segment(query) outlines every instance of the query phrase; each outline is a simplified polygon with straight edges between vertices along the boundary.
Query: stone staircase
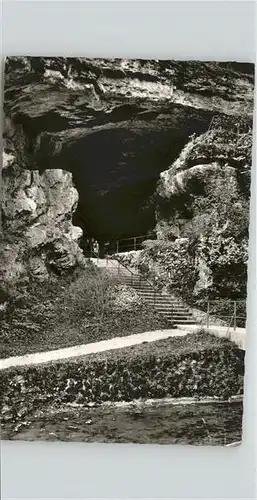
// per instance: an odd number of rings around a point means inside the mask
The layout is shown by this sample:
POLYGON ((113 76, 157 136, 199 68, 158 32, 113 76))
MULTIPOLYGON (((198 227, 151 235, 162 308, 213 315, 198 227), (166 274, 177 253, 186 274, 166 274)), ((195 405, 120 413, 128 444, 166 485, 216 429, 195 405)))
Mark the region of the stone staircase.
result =
POLYGON ((119 283, 131 286, 136 290, 146 304, 152 307, 160 314, 164 316, 174 325, 193 325, 195 322, 192 313, 188 307, 187 307, 178 299, 169 294, 154 289, 154 285, 143 277, 136 271, 125 267, 113 259, 96 259, 91 259, 95 265, 100 268, 103 268, 119 283))

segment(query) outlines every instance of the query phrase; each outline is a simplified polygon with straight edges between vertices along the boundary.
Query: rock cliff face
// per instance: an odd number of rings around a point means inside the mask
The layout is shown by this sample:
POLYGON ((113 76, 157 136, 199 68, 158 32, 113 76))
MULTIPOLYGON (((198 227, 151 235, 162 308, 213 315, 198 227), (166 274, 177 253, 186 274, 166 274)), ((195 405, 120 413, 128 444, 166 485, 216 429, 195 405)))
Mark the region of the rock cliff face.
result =
POLYGON ((242 65, 188 62, 107 60, 92 60, 77 58, 9 58, 6 63, 5 102, 5 114, 10 120, 6 127, 7 153, 18 151, 24 165, 39 170, 60 168, 72 172, 74 182, 79 192, 79 205, 76 214, 76 223, 86 231, 98 237, 115 237, 142 234, 152 226, 154 221, 154 212, 151 200, 160 172, 166 169, 177 157, 192 133, 202 134, 207 130, 214 115, 247 115, 251 121, 252 108, 253 70, 251 65, 242 65))
POLYGON ((250 182, 252 147, 252 131, 238 126, 227 129, 223 126, 215 128, 202 135, 191 139, 178 158, 167 171, 162 172, 158 187, 157 234, 160 239, 171 241, 185 237, 191 247, 191 255, 193 259, 194 277, 191 279, 195 298, 210 296, 214 298, 219 297, 239 299, 246 296, 247 273, 250 182))
MULTIPOLYGON (((14 57, 6 59, 5 91, 5 131, 4 140, 6 167, 3 171, 3 234, 14 240, 9 249, 15 259, 25 246, 34 254, 33 272, 45 275, 50 265, 59 271, 73 268, 82 258, 76 241, 80 234, 79 226, 84 232, 100 239, 108 239, 143 234, 155 225, 155 207, 153 199, 160 172, 169 168, 189 141, 192 134, 205 134, 215 116, 229 116, 233 123, 243 114, 246 122, 251 126, 253 99, 253 66, 245 64, 200 62, 107 60, 75 58, 50 58, 14 57)), ((211 160, 208 172, 216 168, 211 160)))
POLYGON ((2 201, 2 221, 4 230, 2 236, 1 249, 1 282, 6 283, 11 283, 29 276, 34 276, 41 280, 45 280, 51 272, 58 274, 73 271, 79 264, 83 265, 83 255, 77 243, 82 234, 81 228, 73 226, 71 219, 78 203, 78 194, 72 183, 72 173, 59 170, 46 170, 40 175, 38 170, 24 170, 14 163, 3 169, 2 176, 3 182, 2 201))

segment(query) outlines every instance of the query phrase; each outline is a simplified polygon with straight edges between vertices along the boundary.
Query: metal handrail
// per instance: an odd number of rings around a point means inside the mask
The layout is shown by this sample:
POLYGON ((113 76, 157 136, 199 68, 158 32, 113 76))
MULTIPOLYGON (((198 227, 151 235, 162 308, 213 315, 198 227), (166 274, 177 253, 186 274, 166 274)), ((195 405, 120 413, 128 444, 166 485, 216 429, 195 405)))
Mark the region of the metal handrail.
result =
MULTIPOLYGON (((140 286, 142 282, 142 276, 140 272, 138 276, 137 274, 132 272, 127 266, 116 259, 114 259, 117 263, 118 261, 118 266, 120 266, 127 270, 131 275, 131 282, 133 285, 133 277, 135 277, 139 276, 140 280, 140 286)), ((154 284, 149 280, 145 278, 144 281, 151 285, 152 289, 153 287, 154 295, 154 306, 155 308, 156 300, 156 296, 157 286, 154 284)), ((107 265, 113 259, 109 259, 109 258, 108 254, 106 258, 105 256, 105 260, 107 261, 107 265)), ((91 254, 95 255, 96 258, 99 259, 99 255, 97 254, 92 250, 91 254)))
POLYGON ((129 238, 124 238, 117 240, 115 240, 120 242, 123 241, 127 241, 137 239, 144 238, 148 238, 151 236, 149 235, 137 235, 139 236, 127 237, 129 238))
MULTIPOLYGON (((118 261, 118 266, 121 266, 125 268, 131 275, 131 281, 133 280, 133 276, 137 276, 136 274, 132 272, 129 268, 119 261, 115 259, 114 259, 117 263, 118 261)), ((109 258, 108 254, 106 258, 105 256, 105 260, 107 261, 107 266, 110 261, 112 265, 113 264, 109 258)), ((97 259, 99 259, 99 255, 97 254, 92 250, 91 254, 92 253, 97 259)))
POLYGON ((237 304, 245 304, 246 306, 246 299, 241 299, 235 300, 225 299, 225 303, 228 305, 233 306, 233 313, 227 314, 218 314, 217 311, 211 312, 210 309, 210 304, 215 304, 217 303, 224 304, 224 300, 220 299, 214 299, 216 300, 207 301, 207 319, 206 317, 207 328, 209 328, 210 324, 210 317, 211 315, 216 316, 221 319, 226 318, 231 318, 229 322, 227 333, 228 335, 229 330, 231 327, 232 322, 234 319, 234 324, 233 328, 235 332, 237 325, 237 320, 240 319, 246 319, 246 314, 243 314, 237 315, 237 304))
MULTIPOLYGON (((226 336, 229 335, 229 338, 231 341, 230 337, 229 332, 231 325, 231 324, 234 318, 234 322, 235 320, 234 312, 233 315, 232 315, 227 329, 226 336)), ((235 324, 234 326, 234 330, 236 330, 235 324)))
MULTIPOLYGON (((130 272, 134 276, 138 276, 139 275, 141 279, 142 277, 141 273, 137 274, 132 272, 125 264, 121 262, 117 259, 114 258, 113 260, 115 260, 123 267, 130 272)), ((151 285, 152 287, 156 289, 157 287, 152 281, 147 278, 144 278, 144 281, 151 285)))
MULTIPOLYGON (((121 251, 128 251, 128 249, 135 250, 146 240, 148 239, 153 240, 157 238, 153 235, 155 234, 149 235, 141 235, 113 240, 106 241, 108 240, 103 241, 104 245, 108 244, 108 249, 109 255, 117 253, 119 253, 121 248, 124 249, 121 251), (128 243, 131 241, 131 244, 128 243)), ((86 252, 90 255, 93 251, 92 249, 87 248, 86 252)))
MULTIPOLYGON (((114 259, 118 264, 118 273, 119 275, 119 270, 121 266, 129 272, 131 276, 131 283, 133 283, 133 276, 138 276, 130 270, 127 266, 123 264, 119 261, 115 259, 114 259)), ((108 263, 111 262, 112 266, 113 264, 112 259, 109 259, 109 258, 108 254, 107 257, 104 259, 107 261, 107 265, 108 267, 108 263)))
POLYGON ((135 251, 136 251, 137 247, 138 244, 142 244, 145 238, 146 239, 154 239, 156 238, 152 238, 151 235, 137 235, 139 236, 134 236, 132 237, 119 239, 112 242, 116 244, 116 253, 119 253, 120 249, 122 246, 126 246, 127 249, 128 247, 128 246, 135 251), (134 242, 130 245, 127 244, 125 243, 130 241, 134 242))

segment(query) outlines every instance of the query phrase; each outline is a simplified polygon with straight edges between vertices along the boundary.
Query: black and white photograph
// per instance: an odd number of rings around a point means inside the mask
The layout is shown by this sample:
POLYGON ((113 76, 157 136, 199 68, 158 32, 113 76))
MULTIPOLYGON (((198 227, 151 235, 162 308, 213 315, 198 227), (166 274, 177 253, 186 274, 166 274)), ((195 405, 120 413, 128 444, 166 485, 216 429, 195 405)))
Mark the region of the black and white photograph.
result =
POLYGON ((247 278, 254 105, 254 65, 250 63, 183 60, 11 56, 5 59, 3 156, 1 178, 0 286, 0 360, 1 438, 5 440, 237 446, 243 441, 244 382, 247 321, 247 278))

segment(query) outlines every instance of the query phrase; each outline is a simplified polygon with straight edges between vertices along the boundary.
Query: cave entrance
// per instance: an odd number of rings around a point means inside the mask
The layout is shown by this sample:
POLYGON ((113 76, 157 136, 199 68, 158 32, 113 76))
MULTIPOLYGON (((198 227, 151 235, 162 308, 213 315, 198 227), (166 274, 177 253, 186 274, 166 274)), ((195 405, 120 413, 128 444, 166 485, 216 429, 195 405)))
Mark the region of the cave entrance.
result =
POLYGON ((196 110, 190 110, 190 115, 187 108, 173 106, 165 112, 155 111, 151 117, 141 117, 116 123, 106 123, 96 127, 85 129, 73 137, 63 145, 59 160, 62 167, 72 172, 74 183, 79 195, 79 203, 73 218, 74 224, 81 227, 84 235, 81 244, 88 249, 88 239, 96 239, 99 243, 103 256, 105 246, 109 241, 109 248, 116 252, 117 241, 119 241, 119 250, 128 251, 134 249, 134 241, 129 239, 146 235, 153 230, 156 224, 155 216, 156 200, 156 189, 160 173, 169 168, 178 156, 193 132, 203 133, 209 124, 209 112, 196 110))
MULTIPOLYGON (((141 107, 133 118, 122 117, 121 121, 103 120, 100 116, 94 125, 76 129, 64 134, 55 130, 45 133, 40 129, 49 127, 46 119, 41 126, 40 119, 36 120, 38 134, 41 138, 31 159, 40 171, 59 168, 71 172, 74 183, 79 195, 78 207, 73 217, 73 224, 82 228, 83 234, 80 245, 87 254, 93 239, 99 241, 99 253, 103 255, 107 245, 112 253, 117 251, 117 240, 119 250, 128 251, 138 247, 138 240, 134 243, 133 239, 146 235, 155 227, 156 188, 160 173, 169 168, 178 156, 192 133, 203 133, 209 125, 211 112, 172 104, 168 107, 164 106, 150 114, 141 113, 141 107)), ((29 122, 30 128, 26 127, 26 136, 33 140, 32 128, 36 125, 29 122)), ((19 121, 27 121, 20 115, 19 121)))
POLYGON ((62 113, 49 121, 49 114, 42 119, 41 115, 33 118, 21 113, 16 116, 16 124, 22 125, 28 144, 28 161, 41 172, 47 169, 61 169, 71 172, 74 184, 79 194, 78 206, 73 218, 73 224, 82 228, 83 236, 80 243, 86 254, 93 239, 99 241, 99 251, 102 256, 107 245, 112 253, 117 251, 117 240, 119 251, 138 249, 139 239, 135 244, 133 238, 138 238, 148 234, 155 226, 156 188, 160 173, 169 168, 179 155, 192 133, 200 134, 207 130, 213 113, 205 110, 167 103, 149 112, 143 112, 140 106, 129 116, 122 112, 119 120, 112 115, 97 112, 92 123, 92 116, 88 122, 87 109, 83 109, 82 121, 76 128, 70 121, 66 130, 62 113))

